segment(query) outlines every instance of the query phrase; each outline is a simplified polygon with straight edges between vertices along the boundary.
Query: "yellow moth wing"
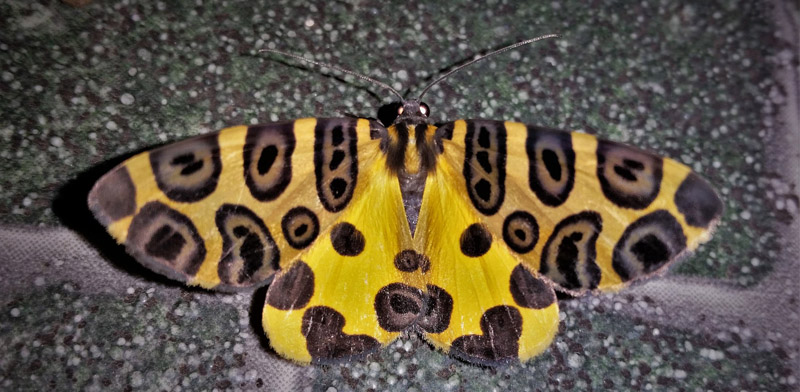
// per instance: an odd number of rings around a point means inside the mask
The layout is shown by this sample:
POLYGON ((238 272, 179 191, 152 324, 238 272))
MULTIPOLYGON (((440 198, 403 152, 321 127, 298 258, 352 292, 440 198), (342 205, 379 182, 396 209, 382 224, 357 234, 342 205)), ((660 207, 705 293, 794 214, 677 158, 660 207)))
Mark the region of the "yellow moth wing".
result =
POLYGON ((461 120, 444 126, 451 137, 443 141, 443 158, 455 165, 469 166, 471 175, 467 191, 472 196, 481 193, 493 196, 484 200, 477 196, 471 198, 473 206, 493 209, 482 217, 493 233, 501 233, 506 244, 531 270, 539 272, 557 284, 560 289, 577 295, 590 290, 615 290, 633 281, 660 271, 708 238, 722 212, 722 203, 711 187, 696 174, 680 163, 622 144, 600 140, 591 135, 559 131, 517 123, 479 120, 461 120), (479 160, 481 151, 488 152, 487 156, 504 159, 479 160), (499 170, 505 173, 504 181, 499 182, 496 177, 499 170), (479 151, 467 159, 469 147, 479 151), (482 140, 491 140, 486 149, 481 146, 482 140), (523 233, 524 239, 514 233, 523 233))
POLYGON ((558 328, 558 307, 554 292, 549 284, 535 277, 499 242, 499 238, 487 229, 464 194, 463 179, 448 162, 441 161, 428 177, 414 240, 419 250, 431 259, 431 269, 425 274, 429 296, 433 297, 435 306, 427 310, 429 314, 420 324, 427 338, 434 346, 469 361, 488 364, 528 359, 540 353, 550 344, 558 328))
POLYGON ((410 232, 405 216, 397 177, 388 172, 385 167, 385 156, 373 156, 359 178, 359 186, 352 201, 329 230, 285 272, 279 274, 269 289, 263 316, 263 324, 274 349, 283 356, 302 363, 315 362, 328 362, 364 354, 387 344, 397 337, 399 333, 414 321, 415 316, 404 320, 402 315, 393 314, 387 303, 390 295, 400 295, 422 307, 422 293, 413 272, 409 273, 398 270, 394 260, 401 252, 412 248, 410 232))

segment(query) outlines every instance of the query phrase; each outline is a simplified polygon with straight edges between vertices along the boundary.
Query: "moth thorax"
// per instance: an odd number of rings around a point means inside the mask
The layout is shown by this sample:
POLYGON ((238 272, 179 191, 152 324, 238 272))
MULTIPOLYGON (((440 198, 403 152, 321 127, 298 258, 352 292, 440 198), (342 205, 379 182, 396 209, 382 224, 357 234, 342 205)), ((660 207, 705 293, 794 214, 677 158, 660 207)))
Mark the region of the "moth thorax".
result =
POLYGON ((427 124, 416 124, 398 123, 388 128, 389 136, 385 151, 387 155, 387 164, 391 170, 399 174, 417 175, 422 174, 433 168, 435 160, 435 151, 433 145, 433 135, 436 128, 427 124))

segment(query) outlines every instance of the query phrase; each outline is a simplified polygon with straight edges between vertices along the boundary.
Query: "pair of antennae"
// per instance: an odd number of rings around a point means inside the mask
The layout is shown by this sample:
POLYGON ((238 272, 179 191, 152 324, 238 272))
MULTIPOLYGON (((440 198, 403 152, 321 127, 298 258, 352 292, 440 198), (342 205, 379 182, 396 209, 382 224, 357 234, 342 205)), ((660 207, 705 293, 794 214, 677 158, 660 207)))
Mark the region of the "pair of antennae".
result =
MULTIPOLYGON (((422 91, 418 98, 419 102, 425 94, 430 88, 439 83, 453 74, 473 64, 490 57, 522 46, 528 45, 541 40, 560 37, 558 34, 549 34, 518 42, 475 58, 451 70, 427 85, 422 91)), ((306 58, 299 55, 278 50, 272 49, 261 49, 258 53, 272 53, 288 57, 318 66, 332 69, 359 78, 391 91, 394 94, 402 101, 405 99, 399 92, 387 84, 362 74, 334 65, 306 58)))

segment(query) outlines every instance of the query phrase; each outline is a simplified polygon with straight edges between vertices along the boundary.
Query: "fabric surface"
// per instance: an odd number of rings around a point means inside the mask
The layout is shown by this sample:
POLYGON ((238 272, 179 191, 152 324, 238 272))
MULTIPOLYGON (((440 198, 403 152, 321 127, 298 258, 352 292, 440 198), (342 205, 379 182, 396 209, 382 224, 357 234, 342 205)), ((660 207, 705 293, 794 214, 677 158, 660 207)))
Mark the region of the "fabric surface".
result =
POLYGON ((0 1, 0 257, 0 387, 5 390, 500 390, 707 390, 790 391, 799 389, 800 262, 797 185, 800 180, 800 104, 798 100, 798 11, 795 4, 777 1, 697 2, 552 2, 385 2, 202 2, 96 1, 77 8, 72 1, 0 1), (554 32, 564 37, 501 55, 460 72, 425 96, 437 121, 482 117, 574 129, 645 148, 682 161, 704 176, 719 192, 727 209, 713 239, 667 274, 616 294, 560 300, 562 324, 553 346, 527 364, 488 369, 463 363, 435 351, 416 336, 406 336, 362 360, 327 366, 297 366, 272 353, 259 321, 266 289, 234 294, 219 294, 182 286, 143 269, 115 243, 89 213, 85 199, 94 181, 124 158, 154 146, 233 125, 348 113, 370 116, 393 98, 386 92, 357 80, 256 52, 264 47, 288 50, 367 74, 415 96, 426 83, 473 56, 519 40, 554 32))

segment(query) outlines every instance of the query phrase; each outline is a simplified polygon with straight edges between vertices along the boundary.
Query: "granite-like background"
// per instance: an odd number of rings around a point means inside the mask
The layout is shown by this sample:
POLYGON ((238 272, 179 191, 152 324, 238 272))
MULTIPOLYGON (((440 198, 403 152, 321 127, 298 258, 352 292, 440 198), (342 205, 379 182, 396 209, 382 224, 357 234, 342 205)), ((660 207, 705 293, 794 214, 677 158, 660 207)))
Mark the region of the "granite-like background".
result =
POLYGON ((317 390, 557 390, 792 391, 800 384, 798 183, 800 179, 800 150, 797 3, 777 1, 530 1, 492 0, 484 2, 278 1, 95 1, 77 8, 58 1, 0 1, 0 351, 0 390, 236 390, 306 388, 317 390), (367 74, 415 96, 426 83, 456 64, 502 45, 548 33, 561 33, 561 39, 542 42, 477 64, 432 89, 425 98, 436 121, 478 117, 511 120, 583 131, 646 148, 689 164, 717 188, 727 207, 715 237, 665 276, 618 294, 561 301, 562 328, 550 350, 527 364, 489 369, 464 364, 434 351, 416 336, 406 337, 361 361, 326 367, 298 367, 272 354, 258 322, 265 290, 227 296, 179 286, 142 269, 94 222, 85 205, 86 192, 100 175, 136 151, 231 125, 350 113, 370 116, 395 97, 365 82, 257 52, 266 47, 294 52, 367 74))

